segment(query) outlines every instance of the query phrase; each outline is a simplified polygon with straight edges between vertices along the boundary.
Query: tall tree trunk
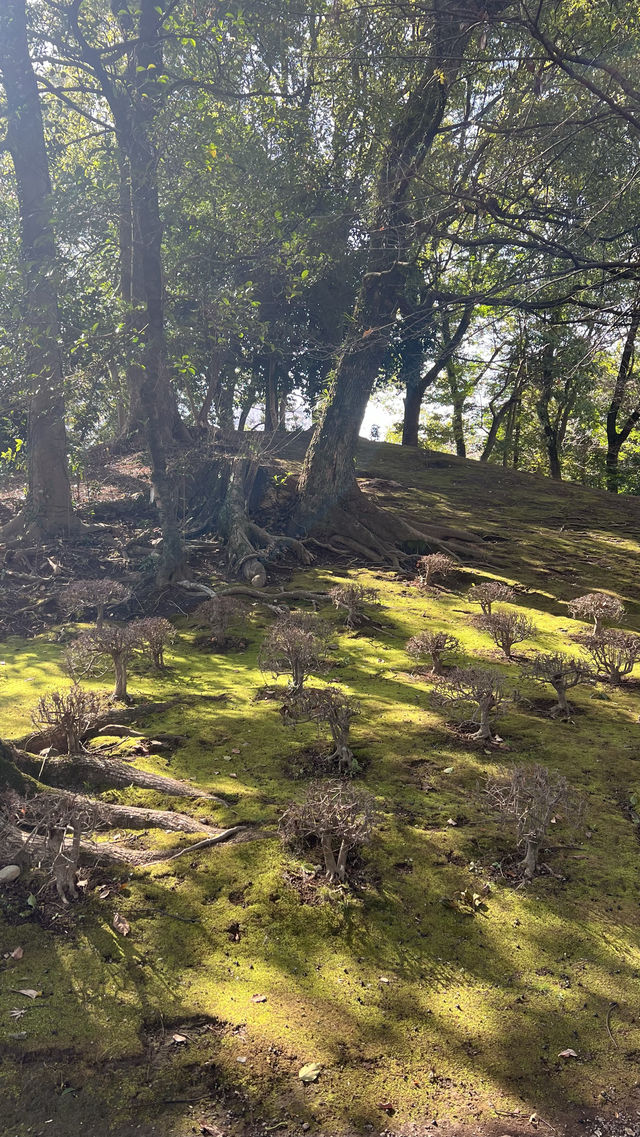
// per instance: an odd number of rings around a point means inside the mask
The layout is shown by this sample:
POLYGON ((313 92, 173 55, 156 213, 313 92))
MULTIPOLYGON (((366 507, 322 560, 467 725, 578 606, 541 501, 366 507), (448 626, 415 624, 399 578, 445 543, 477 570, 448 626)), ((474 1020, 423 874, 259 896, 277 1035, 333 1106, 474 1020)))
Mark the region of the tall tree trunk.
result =
POLYGON ((606 424, 607 442, 606 467, 606 487, 609 492, 618 493, 620 488, 619 457, 622 447, 640 420, 640 410, 638 406, 628 414, 622 428, 618 430, 618 419, 629 382, 633 374, 635 361, 635 343, 640 325, 640 306, 634 310, 622 353, 615 384, 607 414, 606 424))
POLYGON ((131 196, 131 182, 129 161, 123 150, 119 148, 119 241, 120 263, 120 291, 125 310, 126 345, 125 379, 127 394, 127 409, 123 434, 130 435, 143 430, 144 422, 140 394, 144 376, 144 369, 138 355, 137 344, 143 340, 145 320, 144 315, 144 288, 139 237, 134 238, 134 221, 131 196))
POLYGON ((375 379, 380 371, 404 292, 413 231, 407 209, 412 185, 430 150, 445 113, 451 86, 456 79, 473 24, 445 0, 435 0, 433 15, 431 50, 424 64, 423 76, 400 110, 382 157, 377 196, 379 204, 373 215, 368 263, 355 308, 349 337, 340 350, 329 393, 302 467, 294 527, 303 532, 318 522, 355 488, 354 461, 357 438, 375 379))
POLYGON ((405 387, 402 445, 407 446, 419 446, 419 424, 422 401, 425 389, 422 385, 422 370, 424 358, 424 348, 422 336, 409 336, 401 347, 401 355, 402 361, 398 377, 405 387))
POLYGON ((278 428, 279 417, 278 410, 278 385, 279 371, 275 355, 271 354, 266 362, 265 371, 265 418, 264 427, 265 433, 274 433, 278 428))
POLYGON ((56 283, 56 253, 52 217, 51 187, 38 89, 31 62, 27 37, 25 0, 4 0, 0 5, 0 73, 5 92, 7 123, 7 145, 14 165, 20 214, 23 293, 22 312, 30 393, 28 446, 29 474, 28 498, 24 514, 17 526, 30 525, 43 536, 65 535, 80 525, 73 515, 67 460, 62 363, 59 346, 59 322, 56 283))
POLYGON ((554 363, 554 353, 552 344, 547 344, 544 349, 542 357, 539 393, 536 402, 536 411, 542 430, 544 443, 548 459, 550 476, 554 479, 561 481, 562 477, 557 425, 552 424, 550 413, 550 406, 553 395, 554 363))

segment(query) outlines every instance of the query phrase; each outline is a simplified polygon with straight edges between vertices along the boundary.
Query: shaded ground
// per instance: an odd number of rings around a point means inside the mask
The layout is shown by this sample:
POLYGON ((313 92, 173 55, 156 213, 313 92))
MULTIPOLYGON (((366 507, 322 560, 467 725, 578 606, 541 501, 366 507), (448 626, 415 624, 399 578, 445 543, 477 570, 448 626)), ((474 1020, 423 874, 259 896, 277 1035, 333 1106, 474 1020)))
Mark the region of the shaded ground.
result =
MULTIPOLYGON (((383 503, 482 535, 487 561, 463 567, 447 588, 425 597, 390 573, 356 570, 354 576, 382 592, 381 627, 347 634, 330 607, 321 613, 334 624, 337 649, 325 677, 362 701, 362 713, 353 726, 354 750, 367 760, 364 782, 375 795, 381 823, 352 891, 307 891, 310 868, 283 852, 274 834, 279 813, 306 783, 290 776, 296 751, 318 742, 312 726, 284 727, 275 701, 254 699, 266 680, 257 667, 257 650, 272 613, 258 604, 249 613, 246 650, 205 654, 196 647, 198 631, 183 617, 165 678, 134 674, 130 687, 137 696, 228 692, 226 703, 177 707, 149 728, 183 734, 189 740, 171 755, 135 756, 135 763, 230 797, 230 808, 179 804, 216 825, 257 822, 264 836, 252 842, 197 852, 120 879, 94 873, 71 921, 28 904, 29 880, 6 889, 0 901, 0 956, 22 947, 22 959, 0 958, 0 1039, 3 1137, 80 1134, 247 1137, 267 1132, 418 1137, 437 1132, 495 1137, 554 1132, 563 1137, 637 1137, 639 1133, 640 981, 638 839, 629 798, 640 790, 638 686, 578 690, 574 722, 555 724, 543 712, 552 694, 521 682, 516 665, 499 662, 492 643, 469 626, 468 584, 486 575, 511 581, 538 631, 521 651, 574 649, 565 600, 588 589, 607 588, 624 599, 630 627, 638 627, 637 537, 640 503, 453 458, 363 443, 359 465, 365 488, 383 503), (552 870, 525 889, 507 875, 514 839, 498 818, 487 815, 482 793, 483 778, 530 759, 563 771, 586 794, 588 828, 575 838, 560 830, 546 858, 552 870), (407 638, 427 625, 450 630, 461 640, 461 660, 479 657, 495 664, 529 698, 500 721, 504 747, 488 752, 466 745, 431 701, 429 681, 413 678, 404 648, 407 638), (487 911, 474 917, 441 902, 491 881, 487 911), (312 1060, 323 1067, 318 1083, 303 1087, 297 1071, 312 1060), (126 939, 111 927, 116 910, 132 924, 126 939), (19 994, 21 988, 43 992, 33 1000, 19 994)), ((17 737, 29 727, 29 709, 41 693, 62 683, 60 630, 30 639, 8 639, 0 650, 0 734, 17 737)), ((294 581, 322 591, 345 573, 334 566, 299 574, 294 581)), ((167 809, 173 802, 145 790, 104 797, 167 809)), ((122 840, 159 848, 176 837, 154 831, 122 835, 122 840)), ((284 472, 295 465, 295 445, 281 459, 284 472)))

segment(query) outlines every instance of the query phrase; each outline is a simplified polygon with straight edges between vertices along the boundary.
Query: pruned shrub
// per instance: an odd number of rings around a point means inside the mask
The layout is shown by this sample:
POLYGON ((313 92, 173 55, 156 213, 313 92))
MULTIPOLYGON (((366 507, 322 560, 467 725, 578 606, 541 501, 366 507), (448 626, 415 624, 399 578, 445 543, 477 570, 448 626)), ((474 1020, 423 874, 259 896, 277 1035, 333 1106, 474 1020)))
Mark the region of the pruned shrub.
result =
POLYGON ((311 785, 301 803, 291 803, 281 818, 279 828, 283 843, 303 852, 315 846, 321 849, 326 875, 331 880, 345 881, 349 854, 370 840, 375 820, 374 799, 370 793, 347 782, 341 781, 329 781, 311 785))
POLYGON ((468 601, 479 603, 483 614, 491 616, 493 604, 499 602, 514 603, 516 594, 512 588, 499 581, 486 581, 472 587, 468 594, 468 601))
POLYGON ((323 667, 328 635, 328 629, 313 615, 302 612, 293 612, 278 617, 269 630, 261 646, 259 656, 259 664, 262 670, 275 675, 287 674, 291 676, 291 685, 297 691, 301 691, 308 676, 319 672, 323 667))
POLYGON ((616 685, 621 683, 626 676, 630 674, 640 658, 640 635, 619 629, 604 628, 596 635, 583 635, 576 638, 590 655, 599 677, 604 678, 616 685))
POLYGON ((620 620, 624 613, 624 606, 617 598, 607 594, 599 593, 589 593, 574 599, 568 603, 568 609, 571 616, 576 619, 593 623, 593 635, 599 635, 605 623, 620 620))
POLYGON ((334 751, 322 759, 322 764, 327 772, 335 772, 341 775, 353 775, 360 768, 349 744, 349 737, 351 722, 360 712, 359 703, 336 688, 311 689, 306 688, 299 692, 293 692, 283 705, 282 712, 285 721, 309 721, 328 728, 332 738, 334 751))
POLYGON ((376 589, 355 583, 348 583, 333 587, 328 593, 335 607, 345 612, 345 626, 351 629, 359 627, 371 619, 366 612, 366 605, 379 605, 379 594, 376 589))
POLYGON ((441 704, 450 704, 464 714, 470 709, 472 723, 477 724, 477 730, 469 735, 471 739, 483 742, 489 742, 493 739, 492 725, 508 698, 505 684, 500 674, 493 669, 470 667, 452 670, 446 677, 440 677, 434 699, 441 704))
POLYGON ((133 630, 137 634, 141 648, 148 656, 154 668, 161 670, 165 668, 164 655, 164 648, 175 640, 177 633, 170 621, 162 617, 147 617, 133 622, 131 626, 133 630))
POLYGON ((419 587, 425 589, 432 587, 435 581, 444 579, 456 569, 456 561, 449 555, 442 553, 434 553, 425 555, 419 558, 416 564, 416 571, 417 575, 416 582, 419 587))
POLYGON ((71 755, 80 753, 81 747, 81 739, 85 732, 91 728, 105 709, 105 702, 100 694, 84 688, 74 682, 67 691, 54 691, 40 698, 31 715, 33 724, 40 729, 48 727, 59 728, 60 734, 64 733, 67 753, 71 755))
POLYGON ((525 852, 521 864, 526 878, 531 879, 537 870, 540 853, 552 822, 562 812, 569 818, 575 827, 582 816, 583 802, 564 776, 550 771, 544 766, 536 764, 530 766, 522 765, 515 768, 508 779, 491 779, 487 785, 487 793, 492 807, 511 818, 515 826, 517 843, 525 852))
POLYGON ((220 595, 209 598, 200 604, 195 610, 193 614, 196 621, 207 628, 211 637, 211 641, 216 647, 221 648, 227 647, 231 640, 230 629, 240 624, 246 615, 246 605, 240 600, 231 596, 220 595))
POLYGON ((508 660, 512 659, 515 644, 531 638, 536 632, 536 627, 526 616, 507 610, 501 609, 493 611, 489 614, 483 614, 473 617, 472 622, 477 629, 489 634, 508 660))
POLYGON ((444 654, 458 650, 460 646, 458 639, 454 636, 442 631, 438 632, 426 630, 408 639, 406 647, 407 652, 412 659, 419 663, 430 661, 433 675, 442 675, 444 671, 444 654))
POLYGON ((96 609, 96 624, 99 629, 103 625, 105 607, 115 607, 129 601, 132 591, 124 584, 115 580, 106 578, 73 581, 68 584, 61 594, 61 601, 65 611, 71 614, 79 615, 88 609, 96 609))
POLYGON ((78 898, 77 875, 81 852, 81 836, 92 831, 95 825, 95 810, 87 799, 60 793, 42 793, 30 798, 23 798, 13 791, 7 791, 0 799, 0 858, 14 860, 45 873, 55 883, 59 897, 64 905, 78 898))
POLYGON ((112 699, 129 702, 127 686, 129 660, 134 650, 142 647, 143 642, 140 632, 135 623, 128 624, 103 624, 101 628, 97 627, 84 633, 71 644, 67 652, 67 663, 72 675, 96 673, 110 660, 114 669, 115 681, 112 699))
POLYGON ((566 692, 582 684, 591 684, 596 680, 593 671, 584 661, 559 653, 547 654, 541 653, 524 663, 522 669, 523 675, 541 684, 547 684, 554 688, 558 702, 551 710, 551 716, 568 720, 571 713, 566 692))

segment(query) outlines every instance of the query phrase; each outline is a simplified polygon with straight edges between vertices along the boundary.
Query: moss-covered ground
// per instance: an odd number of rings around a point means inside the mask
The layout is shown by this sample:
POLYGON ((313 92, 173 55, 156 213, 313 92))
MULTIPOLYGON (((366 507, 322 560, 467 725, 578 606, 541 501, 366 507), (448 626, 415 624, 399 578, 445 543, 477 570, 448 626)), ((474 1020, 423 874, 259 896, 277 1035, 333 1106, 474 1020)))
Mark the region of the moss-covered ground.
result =
MULTIPOLYGON (((335 627, 333 664, 323 678, 360 699, 362 711, 352 728, 354 750, 365 766, 361 780, 375 796, 380 821, 351 889, 313 888, 303 863, 281 849, 275 826, 286 803, 304 793, 305 780, 293 777, 295 755, 317 737, 311 725, 284 726, 275 700, 255 698, 266 682, 257 664, 258 647, 271 616, 262 604, 250 610, 247 649, 218 655, 198 649, 195 629, 184 620, 164 677, 134 673, 130 687, 136 697, 226 692, 225 703, 189 700, 150 726, 188 738, 169 758, 150 756, 135 761, 229 796, 231 806, 179 805, 222 826, 248 821, 259 827, 252 839, 195 852, 94 886, 57 933, 6 889, 0 921, 1 955, 21 946, 22 959, 0 958, 1 1133, 17 1137, 33 1133, 152 1134, 295 1132, 408 1132, 431 1123, 460 1122, 473 1134, 500 1118, 498 1133, 534 1113, 551 1124, 581 1111, 639 1108, 640 976, 638 834, 627 806, 639 786, 640 687, 632 680, 620 688, 578 688, 573 722, 560 724, 544 714, 553 696, 520 679, 518 664, 501 661, 490 639, 470 628, 470 583, 495 576, 520 587, 518 603, 536 623, 537 633, 520 651, 573 649, 566 599, 596 587, 616 593, 627 606, 626 626, 639 629, 637 499, 620 499, 452 459, 402 454, 398 448, 368 446, 360 462, 379 500, 481 534, 492 561, 461 568, 444 589, 425 596, 389 572, 317 568, 296 576, 295 583, 321 591, 346 575, 378 588, 384 606, 362 633, 345 632, 334 609, 321 612, 335 627), (465 742, 430 697, 431 684, 411 674, 405 640, 427 625, 450 630, 462 641, 460 661, 484 658, 499 667, 525 698, 499 721, 503 746, 486 750, 465 742), (515 844, 509 827, 487 811, 482 789, 486 777, 535 760, 565 774, 586 797, 586 826, 575 836, 559 825, 543 874, 525 888, 507 874, 515 844), (484 910, 472 915, 455 904, 459 892, 491 883, 484 910), (305 1087, 297 1072, 308 1061, 323 1067, 318 1081, 305 1087), (126 939, 111 927, 115 909, 132 925, 126 939), (33 1001, 17 992, 31 988, 43 992, 33 1001)), ((63 682, 62 645, 49 635, 1 645, 0 735, 13 738, 27 731, 36 697, 63 682)), ((176 801, 140 790, 121 795, 130 803, 176 808, 176 801)), ((147 845, 176 844, 176 836, 152 832, 134 838, 147 845)))

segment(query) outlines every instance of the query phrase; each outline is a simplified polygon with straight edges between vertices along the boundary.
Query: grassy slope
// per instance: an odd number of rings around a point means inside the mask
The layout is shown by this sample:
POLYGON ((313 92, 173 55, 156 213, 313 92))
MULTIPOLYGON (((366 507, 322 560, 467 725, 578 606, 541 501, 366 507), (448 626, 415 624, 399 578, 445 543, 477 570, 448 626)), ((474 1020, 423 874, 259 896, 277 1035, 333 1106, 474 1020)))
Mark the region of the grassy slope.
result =
MULTIPOLYGON (((154 1119, 160 1100, 164 1120, 150 1120, 147 1132, 188 1134, 196 1118, 216 1118, 215 1098, 247 1117, 296 1118, 331 1134, 372 1124, 375 1131, 440 1117, 478 1126, 503 1112, 554 1114, 578 1105, 628 1104, 633 1098, 640 1052, 637 835, 619 805, 640 787, 637 765, 638 691, 577 690, 575 723, 559 726, 529 706, 508 712, 499 729, 510 748, 489 753, 463 745, 429 701, 429 685, 408 675, 405 640, 428 623, 454 631, 468 656, 489 658, 515 680, 518 667, 499 663, 489 640, 470 629, 466 587, 484 574, 524 585, 521 602, 539 629, 524 651, 572 648, 564 600, 592 588, 608 588, 626 601, 629 627, 640 627, 636 585, 638 499, 621 499, 457 460, 367 445, 360 462, 381 501, 482 533, 493 563, 461 571, 450 590, 426 599, 390 575, 360 571, 351 574, 382 591, 382 627, 362 636, 340 632, 332 678, 361 701, 363 713, 353 727, 354 748, 366 761, 365 783, 376 795, 382 821, 366 858, 363 888, 323 903, 303 904, 283 873, 299 871, 272 834, 283 805, 304 788, 287 774, 291 755, 314 736, 310 727, 284 728, 274 702, 253 700, 263 680, 255 661, 266 612, 254 609, 247 652, 211 657, 196 651, 185 626, 159 689, 230 693, 229 703, 177 710, 155 725, 191 739, 171 759, 170 772, 238 798, 232 810, 197 808, 220 824, 255 819, 266 833, 262 839, 209 850, 137 873, 118 897, 84 902, 71 935, 47 935, 28 920, 0 928, 3 951, 22 944, 24 959, 6 961, 0 987, 0 1034, 7 1092, 7 1133, 21 1137, 33 1120, 54 1119, 47 1133, 103 1132, 100 1120, 154 1119), (526 890, 496 884, 484 914, 471 918, 441 904, 442 899, 487 880, 491 864, 510 850, 509 833, 484 811, 479 787, 487 774, 506 769, 515 761, 540 761, 565 773, 588 797, 588 832, 573 848, 553 854, 551 864, 567 881, 544 875, 526 890), (296 1072, 307 1061, 319 1061, 325 1069, 317 1085, 303 1089, 296 1072), (109 927, 115 906, 131 921, 131 935, 124 940, 109 927), (22 986, 44 990, 33 1004, 14 992, 22 986), (17 1106, 18 1089, 28 1084, 30 1106, 17 1106), (580 1056, 567 1064, 556 1055, 569 1046, 580 1056), (47 1054, 47 1065, 35 1078, 31 1061, 47 1054), (27 1004, 27 1015, 15 1022, 8 1011, 27 1004), (168 1045, 176 1028, 190 1041, 168 1045), (380 1110, 382 1102, 394 1105, 392 1121, 380 1110)), ((42 639, 3 645, 0 734, 19 735, 38 694, 60 683, 60 647, 42 639)), ((323 589, 338 576, 320 568, 295 579, 323 589)), ((130 684, 136 694, 158 693, 157 682, 140 675, 130 684)), ((127 800, 168 806, 160 796, 139 792, 127 800)), ((148 768, 167 770, 165 761, 151 757, 148 768)))

